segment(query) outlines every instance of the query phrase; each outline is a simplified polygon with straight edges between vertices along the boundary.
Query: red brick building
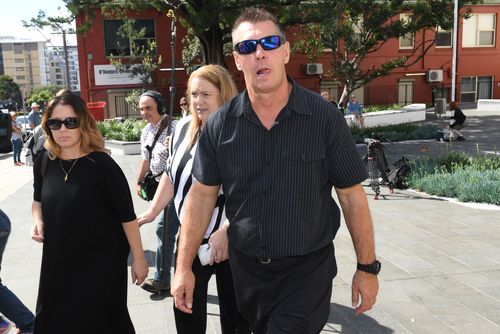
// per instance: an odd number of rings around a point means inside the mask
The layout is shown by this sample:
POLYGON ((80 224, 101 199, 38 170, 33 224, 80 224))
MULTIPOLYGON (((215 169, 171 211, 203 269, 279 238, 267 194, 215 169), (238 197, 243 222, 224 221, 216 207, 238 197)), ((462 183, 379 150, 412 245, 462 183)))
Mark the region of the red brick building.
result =
MULTIPOLYGON (((390 40, 379 51, 368 56, 361 66, 368 68, 384 59, 393 58, 408 55, 421 41, 436 37, 436 44, 426 53, 424 57, 408 69, 397 69, 388 76, 374 80, 356 92, 357 98, 365 104, 420 103, 432 104, 434 98, 443 97, 449 102, 451 97, 452 75, 452 46, 453 36, 452 31, 427 31, 418 32, 412 40, 390 40)), ((484 4, 472 6, 472 16, 467 20, 460 19, 457 39, 456 100, 466 103, 474 103, 479 99, 500 99, 500 38, 497 32, 498 28, 498 19, 500 12, 500 0, 485 0, 484 4)), ((335 82, 322 80, 320 84, 320 89, 329 90, 333 98, 340 97, 342 87, 335 82)), ((323 64, 323 69, 328 69, 328 54, 318 61, 323 64)))
MULTIPOLYGON (((400 39, 388 41, 382 49, 366 58, 362 66, 370 67, 383 59, 392 58, 408 54, 423 39, 433 38, 437 34, 437 42, 419 62, 407 69, 399 69, 385 77, 374 80, 355 92, 359 101, 365 104, 418 103, 431 104, 435 97, 451 98, 452 48, 452 31, 428 31, 415 34, 415 40, 400 39)), ((122 22, 116 19, 105 18, 100 13, 96 13, 93 25, 85 35, 77 37, 82 97, 88 102, 107 101, 106 118, 136 116, 126 104, 124 97, 131 90, 140 86, 139 80, 131 79, 127 73, 116 73, 110 65, 111 54, 130 54, 129 40, 119 37, 116 32, 122 22)), ((489 0, 486 4, 473 6, 471 18, 465 22, 460 20, 458 35, 457 70, 457 100, 464 102, 475 102, 480 98, 500 98, 500 38, 497 33, 500 10, 500 0, 489 0)), ((156 74, 157 80, 157 87, 168 99, 171 74, 170 67, 171 21, 166 15, 155 10, 148 10, 141 12, 130 12, 127 17, 136 19, 137 28, 145 28, 146 33, 143 39, 152 39, 156 41, 158 52, 162 55, 163 62, 156 74)), ((314 91, 329 90, 333 99, 338 99, 343 89, 338 82, 323 79, 321 68, 326 72, 329 67, 329 52, 311 64, 304 55, 293 53, 287 68, 288 74, 304 86, 314 91)), ((176 99, 174 113, 178 112, 178 99, 185 93, 187 77, 185 70, 176 70, 176 99)), ((182 39, 187 31, 177 23, 176 68, 182 68, 181 57, 182 39)), ((232 58, 228 57, 227 64, 241 90, 244 86, 242 74, 236 70, 232 58)), ((82 25, 82 17, 77 17, 77 26, 82 25)))

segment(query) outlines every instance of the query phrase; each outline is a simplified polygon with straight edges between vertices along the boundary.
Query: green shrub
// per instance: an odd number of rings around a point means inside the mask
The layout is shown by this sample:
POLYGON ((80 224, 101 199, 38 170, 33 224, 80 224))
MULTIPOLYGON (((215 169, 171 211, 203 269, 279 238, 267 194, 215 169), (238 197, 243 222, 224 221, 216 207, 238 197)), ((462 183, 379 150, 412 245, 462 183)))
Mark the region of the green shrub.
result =
POLYGON ((115 140, 131 142, 132 141, 139 141, 141 134, 142 130, 146 124, 145 120, 138 120, 128 119, 122 122, 116 121, 111 120, 111 121, 98 122, 98 127, 101 133, 106 140, 115 140))
POLYGON ((363 112, 366 113, 374 112, 378 111, 389 110, 398 110, 402 109, 403 106, 404 108, 404 104, 400 104, 394 103, 395 104, 381 105, 375 105, 363 106, 363 112))
POLYGON ((438 128, 436 125, 422 125, 406 123, 407 124, 388 125, 362 129, 357 127, 351 127, 351 133, 356 143, 363 143, 363 139, 371 137, 372 133, 382 134, 385 138, 391 141, 397 141, 423 139, 434 139, 438 128))
POLYGON ((433 195, 456 198, 461 201, 466 202, 479 202, 500 205, 500 156, 482 155, 475 156, 460 152, 452 152, 444 156, 432 158, 424 157, 417 159, 412 162, 412 171, 409 177, 408 182, 410 187, 433 195))

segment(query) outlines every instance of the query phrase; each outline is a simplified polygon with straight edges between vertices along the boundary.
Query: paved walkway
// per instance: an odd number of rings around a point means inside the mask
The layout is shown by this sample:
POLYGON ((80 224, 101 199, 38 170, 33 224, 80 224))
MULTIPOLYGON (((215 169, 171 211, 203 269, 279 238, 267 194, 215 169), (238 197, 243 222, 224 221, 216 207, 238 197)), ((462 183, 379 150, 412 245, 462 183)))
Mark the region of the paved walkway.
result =
MULTIPOLYGON (((466 206, 408 191, 397 191, 392 195, 384 188, 385 199, 375 201, 369 196, 370 205, 375 224, 378 255, 383 264, 380 280, 380 293, 375 309, 359 317, 354 317, 350 301, 350 284, 356 261, 351 241, 343 224, 335 241, 339 272, 334 282, 330 319, 322 333, 500 333, 500 211, 496 208, 488 210, 466 206)), ((3 259, 1 276, 4 283, 10 288, 33 310, 36 302, 41 254, 41 245, 30 240, 32 188, 32 167, 13 167, 11 154, 0 155, 0 207, 11 217, 13 230, 3 259)), ((390 147, 397 153, 387 156, 392 162, 402 155, 413 157, 422 154, 437 154, 454 149, 476 153, 478 142, 480 151, 493 151, 500 146, 498 127, 500 123, 500 113, 479 116, 479 112, 466 111, 470 125, 463 131, 468 140, 450 145, 432 141, 397 143, 390 147), (422 153, 422 145, 428 148, 422 153)), ((154 334, 175 333, 171 296, 150 295, 138 287, 129 285, 129 309, 138 334, 154 334)), ((210 286, 208 333, 220 333, 216 291, 213 281, 210 286)), ((140 157, 112 154, 133 186, 140 157)), ((151 271, 156 244, 154 226, 148 224, 142 231, 151 271)), ((137 213, 142 212, 148 204, 138 198, 134 198, 137 213)), ((445 126, 445 120, 428 120, 445 126)), ((102 277, 103 284, 112 284, 102 277)), ((371 195, 371 189, 366 187, 367 194, 371 195)))

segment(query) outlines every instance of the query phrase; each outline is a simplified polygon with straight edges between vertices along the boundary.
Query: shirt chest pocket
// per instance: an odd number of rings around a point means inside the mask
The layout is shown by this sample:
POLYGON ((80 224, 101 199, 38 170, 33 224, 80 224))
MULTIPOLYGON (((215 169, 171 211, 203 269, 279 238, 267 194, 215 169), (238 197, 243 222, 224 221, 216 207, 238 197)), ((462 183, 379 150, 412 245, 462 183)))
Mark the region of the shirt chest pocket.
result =
POLYGON ((321 147, 307 147, 303 148, 293 148, 283 150, 281 154, 281 161, 280 174, 284 182, 292 180, 299 187, 309 187, 317 184, 321 184, 325 176, 325 165, 326 149, 321 147))
POLYGON ((300 164, 307 164, 320 162, 324 160, 326 153, 326 148, 321 148, 315 147, 313 148, 298 148, 286 149, 282 151, 281 157, 286 160, 300 164))

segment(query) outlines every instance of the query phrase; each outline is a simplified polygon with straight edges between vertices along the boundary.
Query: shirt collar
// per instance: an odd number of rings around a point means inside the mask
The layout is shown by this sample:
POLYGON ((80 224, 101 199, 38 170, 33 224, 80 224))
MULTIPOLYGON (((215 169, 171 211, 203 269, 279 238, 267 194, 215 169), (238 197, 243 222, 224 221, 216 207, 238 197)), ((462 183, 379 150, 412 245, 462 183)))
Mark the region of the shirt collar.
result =
MULTIPOLYGON (((303 88, 296 83, 297 82, 287 75, 287 80, 292 84, 292 88, 287 104, 284 109, 287 111, 292 111, 298 114, 309 115, 313 114, 309 109, 304 99, 303 88)), ((246 90, 239 95, 238 100, 237 108, 235 112, 235 116, 239 117, 243 115, 247 115, 248 116, 254 112, 251 107, 250 102, 248 95, 248 91, 246 90)))

